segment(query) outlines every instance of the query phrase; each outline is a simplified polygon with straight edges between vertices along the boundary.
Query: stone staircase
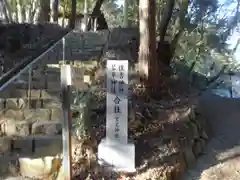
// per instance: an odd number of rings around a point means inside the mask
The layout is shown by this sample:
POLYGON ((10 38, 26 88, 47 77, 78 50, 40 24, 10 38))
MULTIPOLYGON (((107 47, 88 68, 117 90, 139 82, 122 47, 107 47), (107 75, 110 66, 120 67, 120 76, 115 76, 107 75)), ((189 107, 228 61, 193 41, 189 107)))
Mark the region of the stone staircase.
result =
MULTIPOLYGON (((19 74, 16 79, 0 92, 0 137, 0 178, 4 178, 8 176, 18 176, 18 167, 22 176, 26 176, 35 177, 41 179, 41 173, 37 172, 31 172, 31 166, 38 166, 40 172, 47 172, 45 163, 41 157, 52 156, 62 153, 62 135, 61 137, 62 125, 61 94, 60 75, 59 63, 61 65, 64 55, 66 61, 72 64, 76 69, 83 68, 87 69, 97 65, 97 61, 101 56, 102 50, 107 42, 109 31, 102 31, 95 33, 89 32, 87 33, 73 32, 65 36, 65 42, 60 41, 46 53, 40 56, 39 60, 28 68, 19 74), (39 158, 40 165, 33 163, 33 158, 39 158)), ((84 78, 81 74, 76 74, 77 83, 77 87, 83 89, 88 87, 83 82, 84 78)))

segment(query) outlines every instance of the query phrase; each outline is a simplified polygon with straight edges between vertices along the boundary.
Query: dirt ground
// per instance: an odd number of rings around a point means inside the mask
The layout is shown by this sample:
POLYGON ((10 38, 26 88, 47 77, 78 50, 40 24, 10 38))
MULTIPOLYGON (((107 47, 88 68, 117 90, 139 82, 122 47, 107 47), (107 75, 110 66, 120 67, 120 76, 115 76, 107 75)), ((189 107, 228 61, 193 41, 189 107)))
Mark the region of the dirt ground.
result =
POLYGON ((192 95, 181 87, 176 88, 177 83, 179 87, 178 81, 172 81, 170 86, 169 81, 165 90, 159 94, 166 98, 160 101, 155 101, 143 94, 139 93, 134 97, 135 108, 129 113, 129 139, 134 142, 136 151, 135 154, 137 172, 133 174, 113 173, 102 167, 98 166, 96 161, 97 145, 101 139, 105 137, 105 94, 98 95, 97 99, 99 103, 94 103, 99 105, 94 108, 92 117, 93 129, 93 135, 82 143, 78 149, 77 147, 78 154, 74 168, 75 179, 107 179, 123 179, 152 180, 156 179, 169 180, 177 180, 182 175, 186 168, 186 159, 184 161, 183 150, 191 144, 193 135, 191 128, 187 127, 187 123, 193 118, 195 118, 196 95, 192 89, 192 95), (174 91, 170 90, 174 86, 174 91))

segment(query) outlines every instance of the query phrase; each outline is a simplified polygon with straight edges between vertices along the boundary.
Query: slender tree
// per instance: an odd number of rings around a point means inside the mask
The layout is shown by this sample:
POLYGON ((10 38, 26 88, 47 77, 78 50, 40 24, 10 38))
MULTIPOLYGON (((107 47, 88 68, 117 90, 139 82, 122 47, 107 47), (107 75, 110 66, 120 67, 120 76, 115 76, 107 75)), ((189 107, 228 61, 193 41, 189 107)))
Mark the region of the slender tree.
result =
POLYGON ((84 0, 84 24, 83 31, 87 31, 87 27, 88 17, 88 0, 84 0))
POLYGON ((59 0, 51 0, 51 8, 52 14, 51 12, 52 16, 53 22, 56 22, 57 24, 58 20, 58 12, 59 0))
POLYGON ((70 26, 73 30, 75 27, 76 15, 76 11, 77 1, 76 0, 72 0, 72 10, 71 21, 70 26))

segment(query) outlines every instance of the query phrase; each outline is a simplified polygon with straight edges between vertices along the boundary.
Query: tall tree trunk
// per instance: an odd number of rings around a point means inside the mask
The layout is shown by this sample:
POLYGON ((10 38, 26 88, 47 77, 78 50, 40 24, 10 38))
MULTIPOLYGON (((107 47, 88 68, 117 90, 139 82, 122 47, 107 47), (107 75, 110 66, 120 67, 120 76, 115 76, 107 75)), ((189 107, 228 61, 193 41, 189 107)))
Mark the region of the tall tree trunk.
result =
POLYGON ((52 21, 56 23, 58 22, 58 12, 59 0, 51 0, 51 7, 52 21))
POLYGON ((6 21, 9 23, 13 22, 12 17, 12 13, 9 5, 7 0, 2 0, 3 12, 5 16, 6 21))
POLYGON ((72 0, 72 12, 70 26, 73 30, 75 28, 76 14, 76 8, 77 4, 76 0, 72 0))
POLYGON ((83 30, 84 32, 87 31, 87 27, 88 17, 88 0, 85 0, 84 3, 84 21, 83 30))
POLYGON ((16 0, 17 17, 17 22, 22 23, 24 23, 26 20, 26 8, 24 2, 23 4, 23 0, 16 0))
POLYGON ((39 18, 39 22, 42 23, 49 22, 50 20, 50 0, 41 0, 40 3, 40 9, 39 18))
POLYGON ((8 16, 7 10, 5 5, 5 1, 0 1, 1 5, 1 11, 3 15, 3 17, 8 24, 10 21, 9 17, 8 16))
POLYGON ((124 0, 123 14, 124 16, 123 25, 124 27, 128 27, 128 0, 124 0))
POLYGON ((26 22, 26 6, 25 8, 26 4, 24 4, 22 0, 21 1, 21 9, 22 21, 23 23, 26 22))
POLYGON ((37 0, 32 0, 30 6, 28 14, 29 14, 29 23, 35 23, 37 22, 41 7, 40 9, 39 5, 39 1, 37 0))
POLYGON ((167 4, 165 5, 164 10, 163 17, 161 18, 161 22, 159 28, 160 40, 163 44, 164 40, 164 39, 166 35, 167 29, 171 19, 172 15, 175 2, 175 0, 167 0, 167 4))
POLYGON ((159 81, 158 83, 157 79, 159 76, 158 65, 156 57, 156 31, 155 24, 156 4, 155 0, 140 0, 139 5, 139 14, 140 22, 139 26, 140 32, 140 36, 139 57, 139 74, 140 76, 148 86, 150 90, 155 92, 158 88, 159 81))
POLYGON ((90 30, 91 28, 91 24, 93 24, 92 22, 96 21, 95 20, 95 18, 98 18, 98 23, 99 29, 106 29, 108 28, 107 23, 104 17, 104 16, 101 11, 101 7, 104 1, 105 0, 97 0, 93 10, 91 14, 91 19, 88 23, 87 29, 90 30))
POLYGON ((160 23, 158 27, 158 28, 160 39, 158 43, 158 49, 157 47, 158 57, 159 61, 164 62, 162 63, 168 66, 170 65, 171 57, 171 50, 169 42, 165 41, 165 37, 167 32, 167 29, 169 25, 172 15, 175 2, 175 0, 168 0, 166 5, 164 6, 164 10, 163 15, 160 19, 160 23))
POLYGON ((168 67, 169 67, 174 56, 177 44, 184 30, 184 27, 185 17, 187 13, 189 2, 189 0, 182 0, 180 4, 180 11, 175 24, 175 29, 172 41, 169 42, 165 40, 165 36, 167 35, 167 30, 171 20, 175 3, 175 0, 168 0, 166 6, 165 4, 164 9, 162 17, 159 26, 159 30, 160 40, 158 43, 158 49, 157 47, 158 57, 159 61, 166 65, 168 67))
POLYGON ((17 0, 16 3, 16 10, 17 8, 16 18, 17 22, 22 23, 22 17, 21 8, 21 4, 20 0, 17 0))

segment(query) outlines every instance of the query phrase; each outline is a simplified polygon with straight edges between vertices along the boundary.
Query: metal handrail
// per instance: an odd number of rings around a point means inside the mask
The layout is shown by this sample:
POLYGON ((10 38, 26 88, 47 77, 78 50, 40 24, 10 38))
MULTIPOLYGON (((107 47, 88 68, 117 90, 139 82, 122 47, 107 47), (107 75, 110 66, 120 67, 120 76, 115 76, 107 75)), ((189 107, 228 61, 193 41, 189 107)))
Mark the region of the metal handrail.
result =
POLYGON ((59 40, 55 43, 49 48, 36 58, 35 59, 31 61, 28 59, 22 63, 17 67, 9 71, 7 74, 0 78, 0 91, 1 91, 11 83, 18 78, 19 75, 26 70, 31 66, 36 63, 50 51, 59 43, 64 39, 70 34, 74 31, 72 30, 65 35, 59 40), (24 64, 28 63, 27 64, 27 65, 24 64), (9 80, 4 80, 7 79, 9 80), (11 77, 9 77, 10 75, 11 77), (11 75, 12 73, 12 76, 11 75), (5 81, 7 82, 4 82, 5 81))

